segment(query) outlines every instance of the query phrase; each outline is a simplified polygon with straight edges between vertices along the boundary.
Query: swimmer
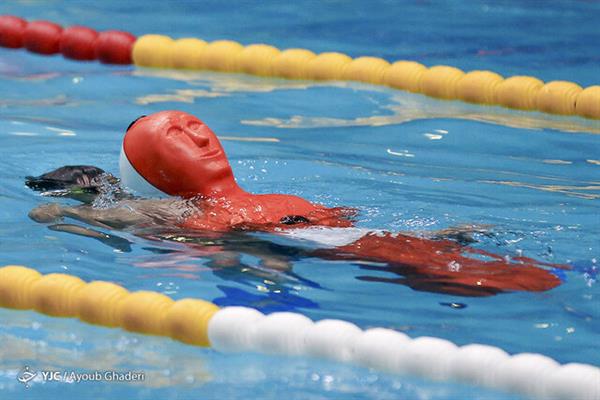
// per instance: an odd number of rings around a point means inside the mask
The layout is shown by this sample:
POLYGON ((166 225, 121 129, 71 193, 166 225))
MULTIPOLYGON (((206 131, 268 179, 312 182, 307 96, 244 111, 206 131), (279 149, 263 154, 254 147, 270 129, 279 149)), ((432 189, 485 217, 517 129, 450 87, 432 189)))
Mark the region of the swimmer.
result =
MULTIPOLYGON (((272 242, 249 237, 241 233, 232 232, 226 235, 221 234, 217 239, 213 233, 192 232, 188 230, 182 231, 157 216, 168 214, 172 203, 164 201, 137 199, 122 188, 119 179, 98 167, 83 165, 68 165, 38 176, 26 176, 25 185, 32 189, 41 192, 42 196, 70 198, 80 201, 90 207, 61 207, 55 203, 33 209, 30 216, 38 222, 50 222, 49 229, 93 238, 111 247, 124 252, 131 251, 130 242, 122 237, 74 224, 54 223, 58 220, 73 214, 87 213, 88 222, 98 227, 107 229, 137 227, 136 234, 150 240, 186 242, 185 257, 207 257, 211 260, 206 264, 218 275, 225 279, 244 280, 253 287, 267 279, 277 284, 284 283, 290 274, 291 262, 302 257, 302 249, 278 245, 272 242), (110 226, 103 223, 100 217, 93 219, 94 205, 104 196, 119 200, 115 206, 122 209, 111 211, 110 226), (258 258, 258 267, 243 263, 240 259, 240 251, 258 258), (130 212, 134 209, 142 215, 130 212), (150 225, 158 229, 147 229, 150 225)), ((293 274, 292 281, 296 282, 301 281, 315 287, 319 285, 293 274)), ((278 287, 279 292, 285 292, 285 287, 278 287)), ((177 200, 174 208, 181 207, 177 200)))
MULTIPOLYGON (((509 291, 544 291, 560 285, 560 279, 545 269, 548 265, 522 256, 508 261, 498 255, 471 248, 457 241, 435 235, 431 238, 356 228, 352 222, 357 210, 341 207, 329 208, 292 195, 278 194, 251 194, 239 187, 219 140, 203 122, 189 114, 177 111, 164 111, 134 120, 126 131, 120 158, 121 184, 143 198, 124 198, 109 208, 96 208, 90 205, 73 207, 54 205, 38 207, 29 214, 37 222, 50 222, 69 217, 103 228, 143 230, 152 226, 174 226, 184 229, 221 235, 234 232, 267 232, 313 242, 316 247, 303 254, 334 260, 348 260, 372 270, 388 270, 403 277, 387 281, 408 285, 414 289, 471 296, 483 296, 509 291)), ((468 229, 455 235, 468 237, 468 229)), ((362 277, 366 280, 388 280, 383 278, 362 277)))

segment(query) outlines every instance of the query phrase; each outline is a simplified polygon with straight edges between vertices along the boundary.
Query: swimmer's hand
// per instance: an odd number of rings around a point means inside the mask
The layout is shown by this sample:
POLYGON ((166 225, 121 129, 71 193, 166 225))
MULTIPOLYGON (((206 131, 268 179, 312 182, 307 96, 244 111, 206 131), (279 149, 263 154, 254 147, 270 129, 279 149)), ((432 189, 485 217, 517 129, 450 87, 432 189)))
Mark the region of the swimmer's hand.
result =
POLYGON ((30 211, 28 215, 33 221, 40 223, 49 223, 61 221, 64 215, 62 211, 62 207, 60 205, 53 203, 39 206, 30 211))

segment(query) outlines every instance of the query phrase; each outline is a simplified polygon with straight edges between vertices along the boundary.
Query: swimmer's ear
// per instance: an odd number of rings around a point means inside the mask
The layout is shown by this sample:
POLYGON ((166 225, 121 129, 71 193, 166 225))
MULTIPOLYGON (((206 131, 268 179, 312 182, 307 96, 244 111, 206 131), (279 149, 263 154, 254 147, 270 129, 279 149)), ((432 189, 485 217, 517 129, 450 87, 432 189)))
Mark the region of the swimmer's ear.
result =
POLYGON ((139 120, 142 118, 146 117, 146 115, 143 115, 139 117, 132 121, 129 125, 126 130, 126 132, 139 120))

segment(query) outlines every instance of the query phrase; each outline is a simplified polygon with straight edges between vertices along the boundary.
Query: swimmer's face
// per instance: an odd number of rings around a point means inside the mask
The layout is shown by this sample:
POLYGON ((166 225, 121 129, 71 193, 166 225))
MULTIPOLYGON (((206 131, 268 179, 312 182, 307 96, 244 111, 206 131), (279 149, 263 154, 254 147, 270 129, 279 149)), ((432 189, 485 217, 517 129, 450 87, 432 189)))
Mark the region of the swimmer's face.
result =
POLYGON ((133 122, 126 134, 123 144, 127 157, 134 167, 146 180, 165 193, 187 197, 199 195, 208 196, 226 192, 236 186, 233 174, 223 149, 216 135, 202 121, 190 114, 178 111, 164 111, 143 117, 133 122))
MULTIPOLYGON (((215 134, 201 121, 192 115, 180 112, 170 114, 165 118, 155 118, 160 122, 155 125, 155 136, 153 140, 161 145, 161 149, 170 153, 175 152, 182 156, 181 162, 204 162, 214 159, 220 159, 225 158, 223 149, 215 134)), ((156 113, 154 116, 146 117, 151 119, 157 117, 156 113)))

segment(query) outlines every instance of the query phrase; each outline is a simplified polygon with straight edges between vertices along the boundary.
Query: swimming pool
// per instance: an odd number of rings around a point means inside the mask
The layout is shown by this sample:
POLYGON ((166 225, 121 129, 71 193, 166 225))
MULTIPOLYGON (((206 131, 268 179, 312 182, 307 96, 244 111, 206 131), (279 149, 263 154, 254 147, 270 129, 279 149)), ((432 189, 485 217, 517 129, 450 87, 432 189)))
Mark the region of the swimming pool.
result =
MULTIPOLYGON (((462 344, 477 342, 498 346, 510 352, 538 352, 564 362, 600 363, 599 354, 594 350, 599 327, 594 263, 598 256, 598 165, 597 122, 442 101, 379 87, 350 83, 299 82, 228 74, 151 70, 77 63, 57 57, 45 58, 19 51, 0 50, 3 98, 0 119, 2 136, 1 249, 4 264, 25 264, 45 273, 65 271, 87 280, 100 279, 116 281, 131 289, 154 289, 176 298, 201 297, 225 305, 246 305, 266 311, 296 310, 314 319, 341 318, 363 327, 386 326, 417 336, 437 336, 462 344), (198 115, 219 134, 230 138, 224 144, 240 184, 251 191, 293 193, 331 206, 344 205, 360 208, 359 226, 397 231, 445 228, 462 223, 494 224, 494 237, 481 237, 477 247, 506 255, 522 254, 552 262, 574 264, 577 270, 565 273, 566 283, 550 292, 505 294, 486 298, 469 298, 416 291, 402 285, 356 280, 365 274, 398 279, 392 272, 370 272, 350 263, 303 259, 294 262, 293 273, 261 276, 240 270, 211 270, 206 259, 187 252, 184 245, 146 240, 116 231, 134 243, 130 252, 116 251, 91 239, 53 232, 27 218, 30 209, 47 201, 22 185, 25 175, 36 175, 64 164, 94 164, 115 173, 124 128, 137 116, 165 109, 180 109, 198 115)), ((108 2, 97 6, 17 3, 3 6, 3 12, 31 18, 47 18, 66 25, 83 23, 98 29, 123 28, 138 34, 153 32, 210 39, 233 38, 244 43, 267 42, 283 48, 292 46, 414 60, 428 64, 445 63, 466 69, 487 68, 504 74, 529 73, 546 80, 569 79, 584 85, 595 84, 595 30, 588 16, 599 6, 585 3, 541 9, 508 2, 499 5, 477 2, 455 8, 444 2, 403 4, 381 3, 380 7, 326 3, 302 3, 284 7, 274 2, 244 9, 212 3, 169 6, 155 2, 145 8, 108 2), (572 45, 578 36, 590 39, 572 45)), ((512 398, 505 393, 394 376, 312 359, 220 354, 163 339, 86 326, 74 320, 53 319, 29 312, 2 311, 0 388, 6 398, 40 398, 66 392, 69 397, 210 398, 272 397, 313 398, 512 398), (92 368, 145 370, 148 378, 143 384, 85 384, 39 383, 26 390, 14 377, 25 364, 35 369, 83 370, 92 368)), ((258 260, 246 255, 243 263, 255 267, 258 260)))

